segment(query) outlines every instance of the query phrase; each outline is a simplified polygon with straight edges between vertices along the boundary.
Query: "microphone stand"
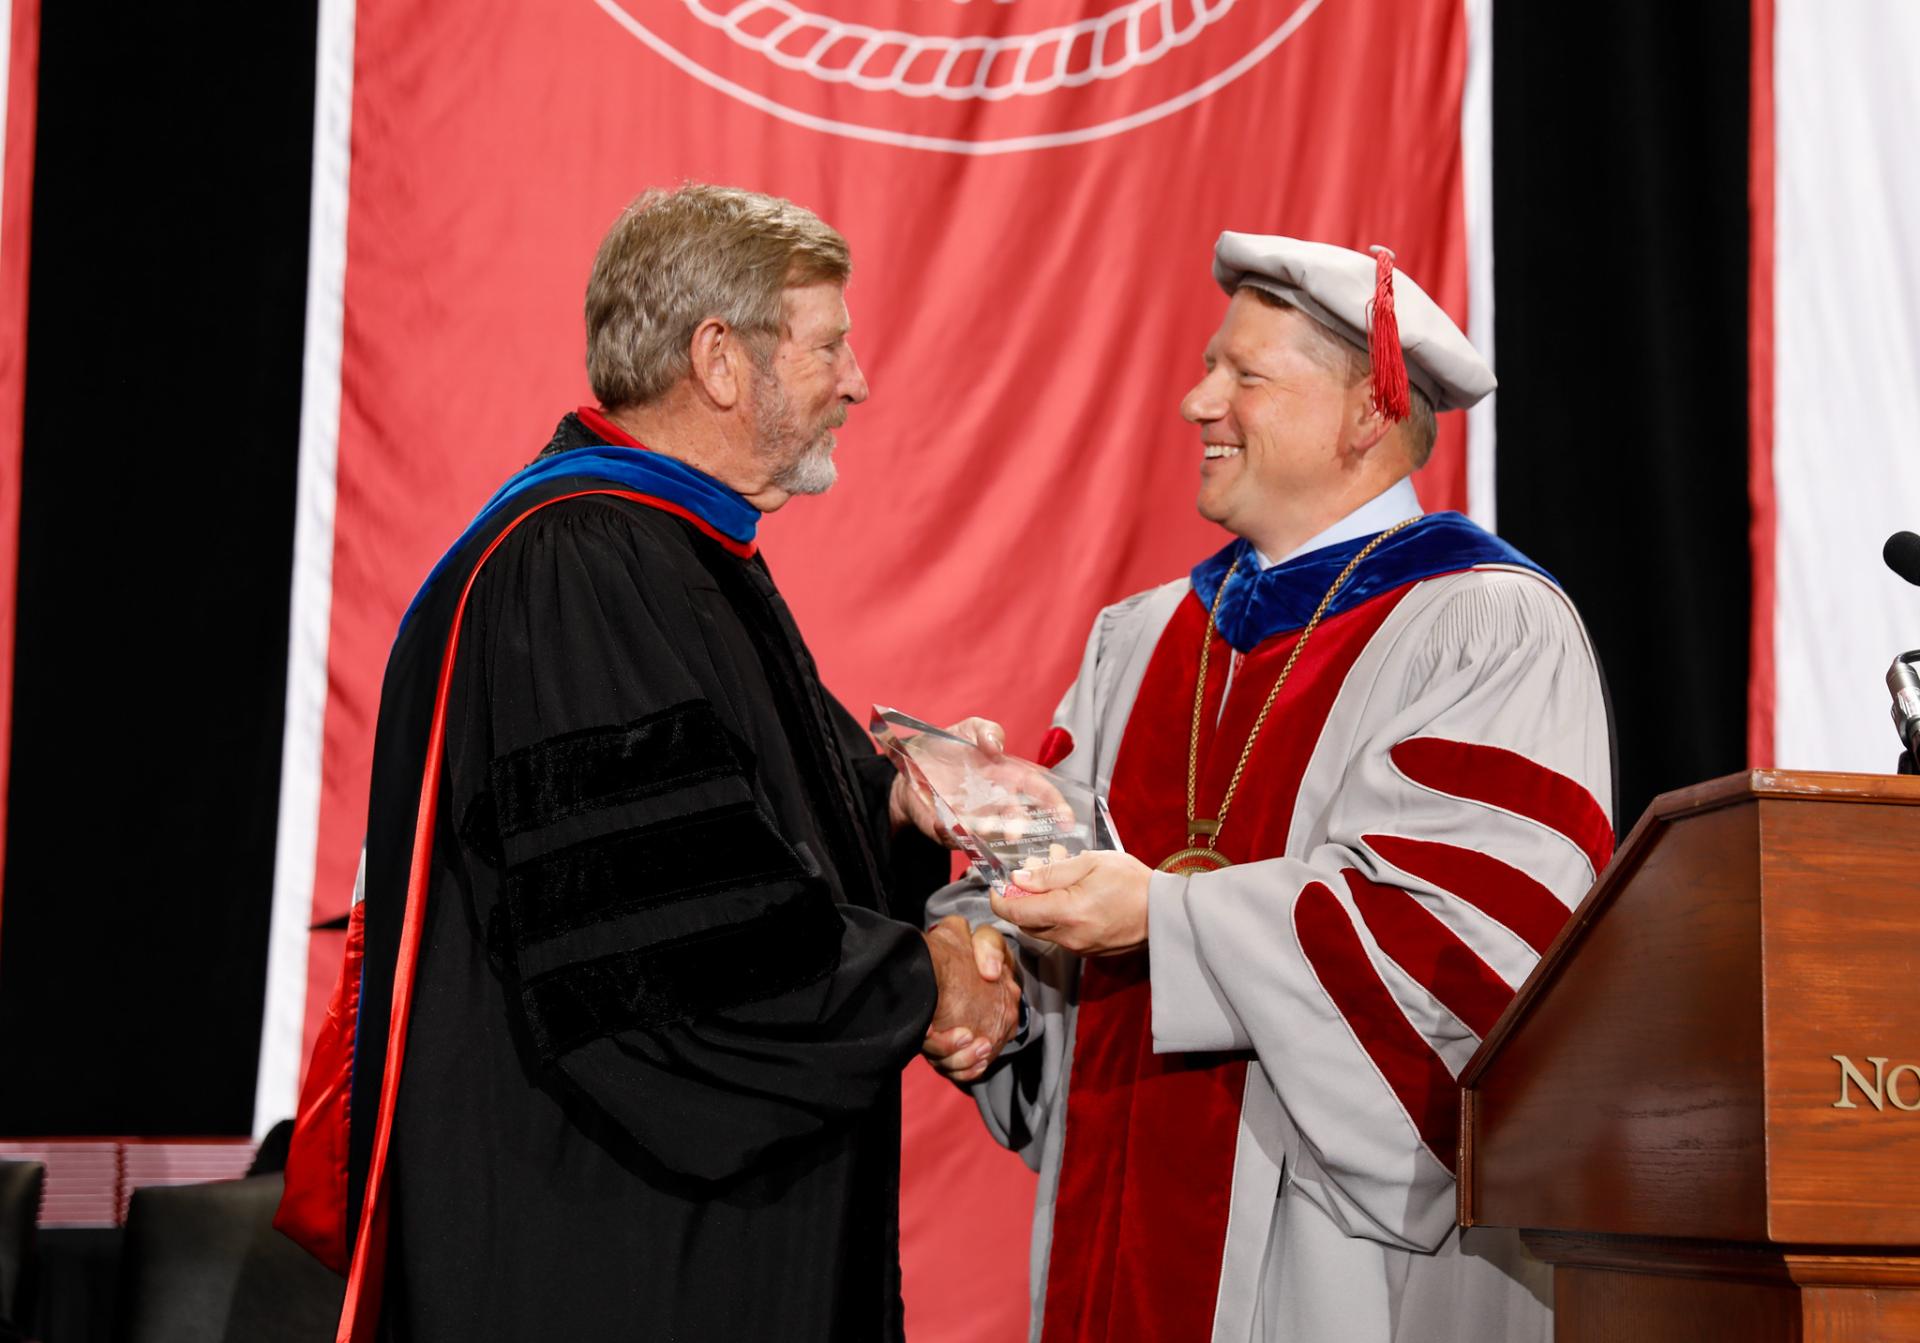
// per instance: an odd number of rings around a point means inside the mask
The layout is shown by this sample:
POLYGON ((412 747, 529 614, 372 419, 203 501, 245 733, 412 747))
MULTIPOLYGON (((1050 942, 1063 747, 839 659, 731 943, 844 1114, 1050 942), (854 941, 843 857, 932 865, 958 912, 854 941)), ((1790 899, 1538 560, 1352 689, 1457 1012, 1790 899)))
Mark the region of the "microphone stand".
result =
POLYGON ((1897 773, 1907 775, 1920 774, 1920 768, 1916 768, 1916 749, 1920 747, 1920 650, 1912 650, 1896 656, 1886 675, 1886 683, 1892 696, 1891 717, 1903 746, 1896 768, 1897 773))

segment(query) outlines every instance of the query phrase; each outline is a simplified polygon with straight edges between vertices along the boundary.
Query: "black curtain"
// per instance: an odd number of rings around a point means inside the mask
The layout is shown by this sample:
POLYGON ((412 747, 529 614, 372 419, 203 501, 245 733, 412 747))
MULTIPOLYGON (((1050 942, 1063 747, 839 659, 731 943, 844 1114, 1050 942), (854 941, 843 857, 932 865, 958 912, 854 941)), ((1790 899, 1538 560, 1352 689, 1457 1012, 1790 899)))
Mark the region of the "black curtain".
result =
POLYGON ((1558 576, 1585 616, 1613 688, 1620 762, 1620 829, 1624 832, 1656 793, 1744 768, 1749 615, 1747 350, 1748 4, 1737 0, 1682 5, 1636 0, 1596 7, 1499 2, 1494 9, 1494 198, 1499 532, 1558 576))
MULTIPOLYGON (((117 10, 110 23, 79 7, 44 3, 32 265, 15 712, 0 963, 0 1134, 240 1133, 249 1127, 261 1013, 284 688, 313 90, 315 0, 284 5, 194 4, 117 10)), ((1612 680, 1621 732, 1623 816, 1629 823, 1654 793, 1742 766, 1747 615, 1745 353, 1747 7, 1627 0, 1600 10, 1503 0, 1495 7, 1495 192, 1500 530, 1562 579, 1584 611, 1612 680)))
POLYGON ((302 341, 315 37, 315 2, 93 7, 43 2, 30 287, 14 719, 0 967, 0 1134, 242 1134, 249 1129, 261 1018, 278 781, 302 341))

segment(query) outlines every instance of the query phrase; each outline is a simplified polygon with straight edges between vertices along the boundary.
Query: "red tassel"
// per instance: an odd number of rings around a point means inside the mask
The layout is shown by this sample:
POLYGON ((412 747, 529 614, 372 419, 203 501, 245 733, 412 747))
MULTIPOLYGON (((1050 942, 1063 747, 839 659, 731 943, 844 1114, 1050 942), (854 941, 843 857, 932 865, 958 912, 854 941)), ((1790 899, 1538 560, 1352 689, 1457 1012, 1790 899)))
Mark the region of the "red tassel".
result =
POLYGON ((1394 306, 1393 273, 1395 254, 1387 247, 1375 246, 1370 249, 1376 259, 1376 289, 1370 312, 1368 337, 1375 407, 1391 422, 1405 421, 1411 413, 1408 382, 1394 306))

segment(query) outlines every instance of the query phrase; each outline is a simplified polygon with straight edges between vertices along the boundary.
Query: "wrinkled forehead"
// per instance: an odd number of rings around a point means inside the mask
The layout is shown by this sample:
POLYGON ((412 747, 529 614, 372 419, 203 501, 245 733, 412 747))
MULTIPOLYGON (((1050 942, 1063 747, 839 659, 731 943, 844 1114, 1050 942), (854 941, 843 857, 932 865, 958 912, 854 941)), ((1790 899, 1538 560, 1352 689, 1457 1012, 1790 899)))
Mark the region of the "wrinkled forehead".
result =
POLYGON ((819 281, 806 284, 787 286, 782 293, 782 307, 784 327, 795 339, 831 332, 843 333, 851 327, 851 321, 845 298, 844 285, 833 281, 819 281))

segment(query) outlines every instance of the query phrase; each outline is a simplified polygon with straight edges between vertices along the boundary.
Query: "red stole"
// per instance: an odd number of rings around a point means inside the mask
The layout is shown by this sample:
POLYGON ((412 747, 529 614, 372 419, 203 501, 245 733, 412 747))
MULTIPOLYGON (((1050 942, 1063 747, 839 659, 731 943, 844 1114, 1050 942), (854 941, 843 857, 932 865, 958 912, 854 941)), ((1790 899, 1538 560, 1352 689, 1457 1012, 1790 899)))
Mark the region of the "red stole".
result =
MULTIPOLYGON (((1153 1054, 1148 951, 1084 961, 1044 1314, 1043 1343, 1099 1343, 1205 1339, 1214 1316, 1248 1054, 1153 1054)), ((1281 692, 1249 760, 1217 847, 1236 864, 1283 855, 1301 779, 1331 705, 1361 651, 1412 583, 1321 622, 1281 692)), ((1130 852, 1152 865, 1187 844, 1185 800, 1194 691, 1207 612, 1190 592, 1165 628, 1150 661, 1118 751, 1109 800, 1118 833, 1130 852)), ((1223 715, 1219 708, 1232 649, 1215 633, 1200 727, 1197 816, 1214 817, 1254 722, 1298 636, 1294 630, 1269 637, 1242 659, 1223 715)))

